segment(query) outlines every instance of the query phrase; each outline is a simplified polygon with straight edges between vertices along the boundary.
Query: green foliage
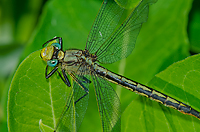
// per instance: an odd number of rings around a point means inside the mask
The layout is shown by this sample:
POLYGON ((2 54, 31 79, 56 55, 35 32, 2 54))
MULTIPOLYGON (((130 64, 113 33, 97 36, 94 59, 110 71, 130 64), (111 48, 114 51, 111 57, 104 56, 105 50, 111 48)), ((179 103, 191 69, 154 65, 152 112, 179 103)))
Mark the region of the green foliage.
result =
MULTIPOLYGON (((8 109, 8 122, 10 131, 20 131, 24 130, 29 131, 48 131, 55 127, 56 122, 60 115, 66 102, 70 88, 66 87, 57 74, 47 80, 45 78, 45 65, 39 56, 40 52, 35 50, 41 49, 42 44, 55 36, 63 37, 64 49, 75 48, 80 49, 84 49, 86 39, 95 17, 101 4, 101 1, 94 1, 90 0, 86 1, 79 1, 53 0, 47 2, 40 20, 40 22, 33 40, 25 50, 22 57, 28 57, 22 62, 14 76, 9 92, 8 109), (32 51, 37 51, 29 55, 32 51)), ((200 111, 198 87, 199 89, 199 74, 200 68, 199 55, 195 56, 189 57, 189 42, 187 36, 187 30, 188 14, 190 10, 192 2, 191 0, 176 1, 172 0, 159 0, 156 4, 150 6, 149 17, 148 21, 144 24, 137 40, 136 46, 132 54, 125 60, 109 65, 103 65, 108 69, 114 71, 140 83, 145 84, 150 81, 149 86, 154 88, 190 105, 200 111)), ((150 100, 124 89, 113 85, 120 97, 123 111, 122 116, 122 131, 198 131, 200 121, 193 117, 189 116, 150 100)), ((95 97, 92 85, 90 91, 90 97, 88 109, 80 129, 80 131, 102 131, 95 97)))

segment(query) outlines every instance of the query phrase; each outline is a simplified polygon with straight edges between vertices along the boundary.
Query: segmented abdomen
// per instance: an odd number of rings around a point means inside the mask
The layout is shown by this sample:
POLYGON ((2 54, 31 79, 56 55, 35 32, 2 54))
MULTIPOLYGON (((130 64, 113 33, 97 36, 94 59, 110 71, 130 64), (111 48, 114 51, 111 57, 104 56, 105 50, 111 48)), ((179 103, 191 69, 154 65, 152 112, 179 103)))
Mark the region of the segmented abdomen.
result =
POLYGON ((162 93, 147 86, 143 85, 139 83, 126 78, 122 76, 112 72, 103 67, 96 64, 95 69, 96 73, 98 74, 107 80, 111 82, 121 86, 133 92, 135 92, 139 94, 148 98, 150 98, 160 103, 177 110, 185 114, 188 114, 194 116, 199 119, 200 119, 200 112, 192 108, 191 107, 191 106, 185 104, 177 100, 162 93))

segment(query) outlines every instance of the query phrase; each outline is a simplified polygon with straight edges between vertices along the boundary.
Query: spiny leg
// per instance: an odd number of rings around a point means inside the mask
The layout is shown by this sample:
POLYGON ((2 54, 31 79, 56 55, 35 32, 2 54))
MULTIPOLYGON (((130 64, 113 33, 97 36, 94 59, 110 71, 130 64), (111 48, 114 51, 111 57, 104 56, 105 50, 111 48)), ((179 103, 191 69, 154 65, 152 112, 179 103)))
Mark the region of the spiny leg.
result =
POLYGON ((45 74, 46 79, 47 79, 53 75, 58 69, 58 67, 55 67, 51 72, 47 74, 48 66, 47 64, 45 74))
POLYGON ((47 64, 45 75, 46 79, 47 79, 53 75, 56 71, 57 71, 57 72, 59 72, 58 73, 61 78, 65 84, 69 87, 71 86, 71 85, 65 72, 65 70, 62 70, 62 75, 63 73, 64 78, 62 77, 59 71, 58 71, 57 70, 58 70, 58 67, 55 67, 51 72, 47 74, 48 66, 47 64))
POLYGON ((64 69, 62 70, 63 77, 61 75, 58 71, 59 75, 65 84, 69 87, 71 86, 70 82, 65 72, 65 70, 64 69), (63 78, 64 77, 64 78, 63 78))

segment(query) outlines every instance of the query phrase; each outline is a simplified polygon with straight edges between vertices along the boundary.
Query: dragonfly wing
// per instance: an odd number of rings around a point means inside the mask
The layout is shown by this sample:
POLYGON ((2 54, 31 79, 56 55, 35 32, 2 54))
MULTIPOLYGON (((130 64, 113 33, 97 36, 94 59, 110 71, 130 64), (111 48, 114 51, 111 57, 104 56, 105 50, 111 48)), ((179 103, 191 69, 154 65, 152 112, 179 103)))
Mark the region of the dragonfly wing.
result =
POLYGON ((79 128, 82 122, 87 109, 89 96, 88 97, 89 93, 84 90, 88 90, 89 86, 89 76, 87 75, 79 75, 73 74, 75 78, 73 82, 73 90, 68 100, 61 116, 58 122, 57 126, 56 131, 64 131, 71 132, 78 131, 79 128), (85 95, 87 96, 84 96, 85 95))
POLYGON ((89 51, 91 54, 95 54, 95 53, 100 47, 114 31, 123 13, 124 9, 117 5, 115 1, 113 0, 104 0, 100 9, 98 13, 91 29, 88 37, 85 49, 89 51))
POLYGON ((97 51, 96 54, 98 56, 97 60, 102 63, 112 63, 124 58, 126 58, 131 53, 134 48, 136 41, 138 35, 141 28, 142 24, 143 23, 147 21, 149 8, 149 4, 152 3, 156 2, 158 0, 142 0, 137 6, 130 14, 126 20, 123 23, 109 38, 97 51))
POLYGON ((115 131, 120 132, 121 130, 121 118, 120 103, 119 99, 116 93, 109 83, 106 80, 99 76, 94 72, 93 74, 92 72, 92 78, 95 89, 96 96, 98 104, 99 111, 100 113, 101 121, 103 129, 104 132, 108 132, 115 131))

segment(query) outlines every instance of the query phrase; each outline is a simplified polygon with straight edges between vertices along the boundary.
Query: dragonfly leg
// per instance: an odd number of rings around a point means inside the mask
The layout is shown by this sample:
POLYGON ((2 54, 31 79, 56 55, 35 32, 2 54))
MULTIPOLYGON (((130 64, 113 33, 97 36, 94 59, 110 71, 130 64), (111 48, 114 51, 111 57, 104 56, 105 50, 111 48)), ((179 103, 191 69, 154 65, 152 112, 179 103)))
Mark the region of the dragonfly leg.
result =
POLYGON ((69 87, 71 86, 70 82, 66 74, 64 68, 62 71, 63 76, 62 78, 61 74, 57 71, 59 74, 59 75, 65 84, 69 87), (63 77, 64 77, 64 78, 63 79, 63 77))
POLYGON ((51 72, 47 74, 48 66, 47 64, 45 75, 46 79, 48 79, 50 77, 57 71, 58 67, 55 67, 51 72))
POLYGON ((56 71, 57 71, 57 72, 59 72, 58 73, 61 78, 65 84, 69 87, 71 86, 71 85, 65 72, 65 70, 62 70, 62 75, 63 73, 64 78, 62 77, 59 71, 58 71, 57 70, 58 70, 58 67, 55 67, 51 72, 47 74, 48 66, 47 64, 45 75, 46 79, 47 79, 53 75, 56 71))

